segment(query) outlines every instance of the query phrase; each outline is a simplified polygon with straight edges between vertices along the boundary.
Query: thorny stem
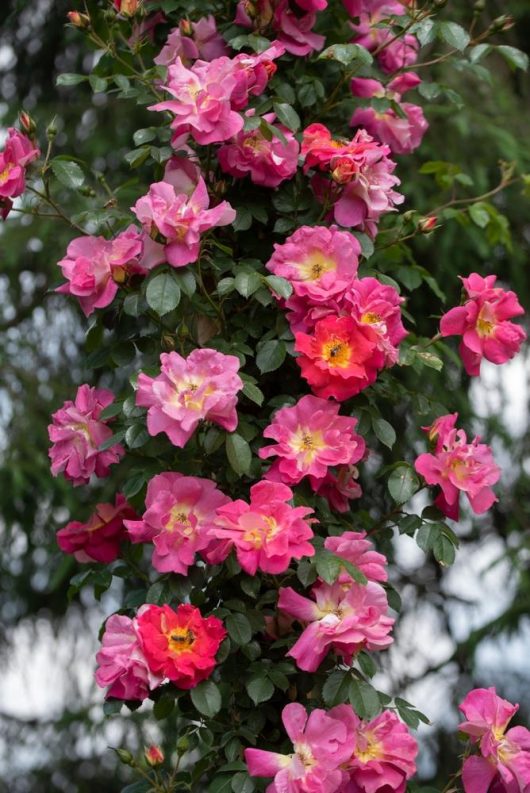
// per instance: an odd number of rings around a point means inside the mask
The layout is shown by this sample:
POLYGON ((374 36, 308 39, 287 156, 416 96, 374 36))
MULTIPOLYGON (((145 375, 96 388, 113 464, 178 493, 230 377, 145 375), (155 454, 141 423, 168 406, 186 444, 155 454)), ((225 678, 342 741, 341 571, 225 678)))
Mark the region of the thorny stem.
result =
POLYGON ((71 220, 63 211, 59 205, 51 198, 51 196, 41 192, 28 185, 27 190, 37 196, 43 201, 49 204, 54 209, 57 214, 57 216, 67 223, 71 227, 83 235, 86 233, 84 229, 71 220))

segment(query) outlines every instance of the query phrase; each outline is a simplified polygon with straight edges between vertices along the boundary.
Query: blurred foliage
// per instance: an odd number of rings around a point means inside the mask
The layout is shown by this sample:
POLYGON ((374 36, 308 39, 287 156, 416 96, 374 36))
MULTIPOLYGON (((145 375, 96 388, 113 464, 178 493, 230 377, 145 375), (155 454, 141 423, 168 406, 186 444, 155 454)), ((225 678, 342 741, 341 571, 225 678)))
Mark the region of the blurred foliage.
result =
MULTIPOLYGON (((14 214, 0 230, 0 366, 0 510, 1 514, 0 601, 4 664, 16 663, 17 638, 22 632, 41 642, 43 623, 50 624, 55 647, 67 645, 73 635, 95 634, 98 620, 115 609, 122 595, 136 591, 142 582, 116 580, 100 605, 90 591, 80 593, 81 608, 68 604, 69 579, 78 566, 58 552, 53 535, 72 517, 84 519, 95 502, 110 499, 130 467, 92 488, 76 488, 50 476, 46 427, 51 413, 83 382, 97 383, 98 372, 87 367, 87 355, 105 338, 116 367, 110 383, 108 373, 98 382, 125 394, 130 373, 139 367, 119 344, 113 347, 117 315, 105 311, 86 337, 87 324, 72 301, 52 295, 59 280, 56 265, 73 233, 67 224, 14 214)), ((467 629, 464 640, 452 618, 453 608, 467 604, 445 585, 445 574, 431 554, 411 571, 393 567, 392 583, 403 596, 402 623, 424 608, 436 634, 452 647, 445 662, 428 669, 381 662, 386 691, 394 695, 427 675, 448 675, 455 699, 474 683, 496 684, 504 695, 522 702, 522 711, 530 714, 529 682, 492 669, 485 680, 476 664, 477 650, 493 636, 517 636, 530 611, 529 536, 530 438, 510 433, 510 418, 502 404, 488 417, 469 400, 469 382, 455 358, 440 348, 446 365, 443 377, 430 367, 402 367, 400 385, 414 394, 414 411, 428 423, 435 402, 460 411, 462 426, 476 426, 494 446, 505 470, 499 501, 485 519, 459 524, 460 554, 473 554, 492 538, 498 540, 497 557, 511 560, 509 607, 486 624, 467 629)), ((56 87, 58 73, 90 73, 95 61, 80 32, 64 24, 69 3, 48 0, 5 0, 0 11, 0 72, 3 126, 13 124, 21 106, 33 115, 42 140, 50 122, 56 125, 55 154, 68 153, 88 163, 84 195, 57 186, 56 198, 74 216, 90 206, 95 214, 105 206, 111 190, 117 200, 116 214, 124 213, 161 169, 151 158, 133 170, 125 157, 133 148, 133 133, 156 122, 142 104, 93 90, 87 81, 71 87, 56 87)), ((416 155, 396 158, 407 209, 426 214, 448 202, 489 193, 501 180, 500 162, 517 163, 518 172, 530 172, 530 153, 526 141, 530 115, 530 77, 493 53, 487 63, 443 62, 421 72, 429 86, 422 98, 431 127, 416 155), (453 168, 422 174, 422 163, 450 162, 453 168)), ((23 718, 8 700, 0 708, 4 747, 0 754, 0 788, 16 793, 118 791, 128 774, 105 744, 142 747, 149 707, 132 717, 116 715, 104 725, 101 692, 79 686, 76 674, 80 649, 74 644, 68 664, 63 652, 60 663, 66 677, 64 711, 41 718, 23 718)), ((439 213, 440 228, 434 233, 381 249, 368 264, 400 281, 410 295, 407 307, 418 335, 432 335, 441 302, 425 274, 442 286, 449 307, 459 301, 458 275, 496 273, 530 306, 528 201, 517 184, 485 200, 488 220, 449 208, 439 213)), ((391 453, 378 443, 371 426, 371 405, 362 397, 354 407, 363 408, 369 445, 386 464, 404 457, 418 437, 411 429, 409 409, 393 379, 382 376, 375 391, 399 439, 391 453)), ((530 14, 526 0, 488 0, 480 22, 485 27, 502 14, 512 14, 517 24, 494 40, 528 50, 530 14)), ((458 747, 442 725, 426 734, 433 762, 425 770, 433 784, 442 783, 456 766, 458 747)), ((367 470, 362 473, 363 489, 370 493, 370 514, 354 514, 355 526, 382 519, 392 507, 384 482, 367 470)), ((169 22, 156 28, 157 41, 142 52, 147 64, 163 43, 171 22, 179 19, 183 5, 192 17, 211 10, 211 3, 161 2, 149 3, 166 11, 169 22)), ((246 256, 271 244, 269 228, 257 221, 243 238, 246 256)), ((466 3, 449 2, 443 13, 467 26, 472 15, 466 3)), ((282 371, 282 392, 294 393, 301 386, 295 365, 282 371)), ((174 747, 178 726, 168 717, 162 722, 167 751, 174 747)), ((259 378, 267 399, 278 395, 277 373, 259 378)), ((394 559, 391 528, 377 534, 380 548, 394 559)), ((145 349, 153 356, 160 346, 160 332, 150 327, 152 345, 145 349)), ((439 43, 422 49, 422 61, 437 56, 439 43)), ((121 317, 119 331, 126 335, 135 319, 121 317)), ((248 200, 244 186, 232 201, 242 207, 248 200)), ((257 322, 266 325, 269 312, 256 309, 257 322)), ((227 465, 222 449, 215 460, 220 470, 227 465)), ((94 72, 105 76, 105 55, 94 72)), ((385 223, 391 243, 396 222, 385 223)), ((304 122, 315 121, 309 104, 304 122)), ((340 123, 334 111, 324 122, 340 123)), ((317 79, 322 66, 313 64, 313 77, 317 79)), ((245 402, 248 415, 260 412, 245 402)), ((429 703, 414 702, 426 711, 429 703)), ((240 669, 234 666, 234 684, 240 669)))

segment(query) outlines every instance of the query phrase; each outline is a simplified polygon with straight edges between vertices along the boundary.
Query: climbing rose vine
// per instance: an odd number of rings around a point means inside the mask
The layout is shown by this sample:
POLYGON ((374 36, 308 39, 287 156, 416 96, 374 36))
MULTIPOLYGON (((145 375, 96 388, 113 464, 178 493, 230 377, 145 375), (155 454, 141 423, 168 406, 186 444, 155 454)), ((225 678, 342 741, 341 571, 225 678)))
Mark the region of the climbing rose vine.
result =
MULTIPOLYGON (((93 505, 58 530, 56 543, 82 566, 71 582, 72 598, 86 585, 100 595, 110 587, 121 603, 105 620, 94 665, 107 715, 151 701, 154 718, 176 725, 177 747, 148 746, 142 759, 119 747, 117 755, 139 775, 134 790, 295 793, 402 793, 415 773, 418 743, 412 732, 427 719, 424 706, 377 689, 372 681, 397 633, 400 598, 388 581, 395 559, 387 559, 394 532, 411 536, 444 567, 454 562, 461 509, 467 518, 486 513, 501 496, 502 470, 491 446, 460 421, 444 379, 459 358, 468 376, 479 377, 483 360, 502 366, 518 353, 525 339, 520 302, 500 273, 461 273, 461 284, 438 285, 427 269, 402 257, 405 241, 434 234, 456 216, 481 228, 498 211, 486 198, 525 177, 504 163, 500 184, 485 196, 450 197, 441 207, 411 206, 401 175, 403 156, 418 155, 429 130, 429 110, 421 101, 435 91, 422 49, 435 47, 434 63, 469 54, 471 63, 494 52, 524 66, 522 53, 496 44, 505 20, 479 31, 479 12, 468 31, 449 18, 438 0, 242 0, 237 3, 100 0, 68 13, 69 24, 100 54, 91 75, 61 74, 63 87, 86 82, 126 110, 128 101, 143 108, 145 127, 137 130, 125 159, 135 174, 123 193, 107 174, 105 201, 88 188, 86 211, 71 218, 54 193, 81 190, 91 166, 54 151, 57 128, 37 129, 26 112, 8 133, 0 159, 0 201, 3 220, 17 210, 39 215, 46 206, 71 227, 72 239, 57 255, 59 299, 79 307, 88 328, 85 369, 93 373, 52 416, 49 428, 51 473, 89 491, 93 505), (428 318, 430 335, 419 335, 409 300, 421 283, 439 300, 438 319, 428 318), (425 367, 437 370, 439 394, 413 395, 425 367), (116 487, 110 501, 97 500, 105 480, 116 487), (391 423, 401 409, 402 439, 391 423)), ((530 787, 530 732, 507 725, 517 709, 490 689, 471 690, 460 705, 465 720, 458 729, 469 740, 460 777, 465 793, 526 792, 530 787)), ((450 170, 437 160, 420 169, 457 189, 450 170)))

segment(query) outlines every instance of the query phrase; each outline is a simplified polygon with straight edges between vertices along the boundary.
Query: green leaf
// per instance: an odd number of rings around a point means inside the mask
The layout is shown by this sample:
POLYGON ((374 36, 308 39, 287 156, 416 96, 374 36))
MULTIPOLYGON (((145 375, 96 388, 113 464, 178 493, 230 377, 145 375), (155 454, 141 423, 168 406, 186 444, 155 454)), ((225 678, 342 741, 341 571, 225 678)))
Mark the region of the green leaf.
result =
POLYGON ((249 382, 245 382, 242 392, 246 397, 259 406, 263 404, 264 399, 264 395, 262 391, 255 385, 249 382))
POLYGON ((441 22, 438 27, 438 33, 442 40, 452 47, 460 51, 465 50, 470 41, 470 37, 466 30, 460 25, 454 22, 445 21, 447 22, 441 22))
POLYGON ((377 666, 371 655, 363 651, 358 654, 357 659, 362 672, 367 676, 371 678, 376 674, 377 670, 377 666))
POLYGON ((58 75, 56 81, 56 86, 73 86, 85 81, 88 80, 88 76, 80 74, 72 73, 65 73, 58 75))
POLYGON ((519 68, 526 71, 528 69, 529 61, 528 55, 524 52, 514 47, 506 45, 500 45, 495 48, 513 69, 519 68))
POLYGON ((146 299, 149 306, 152 309, 160 316, 164 315, 175 309, 179 305, 181 293, 180 289, 172 273, 168 272, 164 272, 152 278, 147 285, 146 294, 146 299))
POLYGON ((248 298, 261 286, 261 276, 255 271, 250 270, 248 271, 241 271, 236 274, 234 284, 235 288, 243 297, 248 298))
POLYGON ((351 678, 349 673, 337 670, 331 673, 324 684, 322 694, 325 704, 329 707, 344 703, 348 698, 348 691, 351 678))
POLYGON ((252 457, 252 453, 248 442, 240 435, 236 433, 232 433, 226 436, 225 446, 227 457, 230 464, 235 473, 240 475, 249 473, 252 457))
POLYGON ((268 275, 265 279, 272 291, 287 300, 291 295, 293 291, 292 283, 281 277, 273 275, 268 275))
POLYGON ((454 563, 456 554, 454 544, 444 532, 441 532, 434 541, 432 548, 435 559, 443 566, 450 566, 454 563))
POLYGON ((415 349, 416 356, 424 365, 437 371, 441 371, 443 368, 443 361, 436 355, 430 352, 415 349))
POLYGON ((249 621, 242 613, 232 613, 227 616, 225 622, 225 626, 231 639, 239 646, 244 645, 250 642, 252 638, 252 629, 249 621))
POLYGON ((220 692, 216 684, 212 681, 208 680, 201 683, 196 687, 191 690, 191 700, 196 709, 202 714, 207 717, 212 718, 220 711, 222 702, 220 692))
POLYGON ((336 556, 325 549, 322 549, 316 553, 315 560, 315 564, 318 575, 328 584, 333 584, 339 576, 341 568, 341 560, 336 556))
POLYGON ((71 189, 77 189, 83 185, 85 178, 83 171, 76 162, 70 160, 56 159, 51 160, 51 168, 55 176, 61 184, 71 189))
POLYGON ((284 342, 279 340, 269 340, 260 346, 256 358, 256 364, 261 374, 277 370, 281 366, 285 359, 286 355, 286 347, 284 342))
POLYGON ((101 93, 105 91, 107 87, 107 80, 94 74, 89 75, 89 82, 92 89, 94 93, 101 93))
POLYGON ((156 138, 157 128, 155 127, 148 128, 140 129, 134 133, 133 138, 134 144, 138 147, 155 139, 156 138))
POLYGON ((480 202, 471 205, 468 210, 471 218, 476 225, 481 228, 485 228, 489 224, 490 220, 490 215, 488 209, 488 205, 482 202, 480 202))
POLYGON ((391 449, 396 441, 396 434, 394 429, 390 423, 381 417, 373 418, 372 425, 376 437, 386 446, 391 449))
POLYGON ((131 498, 135 495, 141 490, 145 483, 147 478, 145 472, 136 472, 130 476, 127 480, 125 484, 121 489, 123 493, 126 498, 131 498))
POLYGON ((175 703, 175 698, 173 694, 165 693, 155 702, 153 709, 153 714, 157 720, 160 720, 168 717, 173 711, 175 703))
POLYGON ((125 436, 126 443, 129 449, 134 449, 139 448, 144 445, 149 441, 149 435, 143 424, 134 424, 127 429, 125 436))
POLYGON ((350 64, 353 60, 357 60, 363 64, 369 65, 373 62, 373 58, 366 48, 356 44, 349 44, 335 44, 327 48, 319 55, 319 59, 335 60, 344 65, 350 64))
POLYGON ((368 682, 352 679, 349 686, 349 699, 352 706, 359 717, 363 720, 369 720, 375 717, 381 711, 381 704, 376 690, 368 682))
POLYGON ((214 778, 210 783, 208 789, 208 793, 230 793, 232 790, 231 784, 232 780, 232 775, 224 775, 214 778))
POLYGON ((255 789, 255 785, 253 780, 249 776, 247 771, 244 772, 236 773, 232 779, 231 786, 231 790, 235 793, 252 793, 255 789))
POLYGON ((388 480, 388 489, 392 497, 397 504, 405 504, 420 487, 420 482, 414 471, 410 465, 404 463, 397 466, 392 472, 388 480))
POLYGON ((301 124, 300 117, 294 108, 290 105, 286 103, 281 103, 273 102, 273 109, 279 121, 293 132, 299 131, 301 124))
POLYGON ((268 700, 274 695, 274 685, 267 677, 261 677, 252 680, 246 684, 246 689, 249 696, 255 705, 268 700))

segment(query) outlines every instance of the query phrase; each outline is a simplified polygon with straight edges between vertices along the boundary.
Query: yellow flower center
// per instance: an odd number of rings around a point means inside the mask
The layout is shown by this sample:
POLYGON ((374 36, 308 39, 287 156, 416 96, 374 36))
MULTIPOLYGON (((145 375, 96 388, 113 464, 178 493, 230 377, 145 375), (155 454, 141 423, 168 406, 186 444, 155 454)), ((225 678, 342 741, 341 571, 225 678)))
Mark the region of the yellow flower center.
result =
POLYGON ((338 337, 333 337, 323 345, 321 354, 323 359, 328 363, 330 367, 335 367, 344 368, 348 366, 351 356, 351 347, 338 337))
POLYGON ((477 318, 476 327, 477 332, 480 337, 485 337, 489 336, 494 332, 496 325, 485 305, 481 310, 477 318))
POLYGON ((168 648, 171 653, 178 655, 192 649, 195 639, 193 632, 188 627, 176 627, 166 634, 168 642, 168 648))
POLYGON ((12 169, 12 165, 8 164, 4 170, 0 172, 0 184, 4 184, 9 178, 12 169))
POLYGON ((300 264, 300 273, 304 279, 312 281, 319 279, 324 273, 337 270, 337 264, 335 260, 326 255, 321 251, 314 251, 300 264))
POLYGON ((165 529, 170 532, 175 531, 176 527, 179 526, 180 532, 186 536, 191 536, 194 532, 194 528, 190 520, 190 515, 189 508, 181 504, 176 504, 171 508, 168 519, 165 525, 165 529))
POLYGON ((261 516, 264 521, 267 525, 267 528, 258 527, 245 531, 243 538, 245 541, 251 543, 255 549, 261 548, 265 542, 273 538, 278 532, 280 528, 274 518, 270 516, 261 516))
POLYGON ((321 431, 313 431, 306 427, 298 426, 296 431, 293 435, 290 442, 291 449, 298 455, 302 457, 304 464, 310 464, 317 457, 319 452, 326 448, 326 444, 321 431))
POLYGON ((373 760, 380 759, 384 754, 381 744, 372 733, 365 733, 359 736, 358 745, 354 755, 356 759, 363 763, 367 763, 373 760))
POLYGON ((380 322, 382 318, 378 314, 371 312, 365 312, 361 317, 361 322, 365 324, 376 324, 380 322))
POLYGON ((306 769, 308 769, 316 765, 316 761, 309 745, 301 743, 295 743, 294 747, 296 754, 299 758, 306 769))

